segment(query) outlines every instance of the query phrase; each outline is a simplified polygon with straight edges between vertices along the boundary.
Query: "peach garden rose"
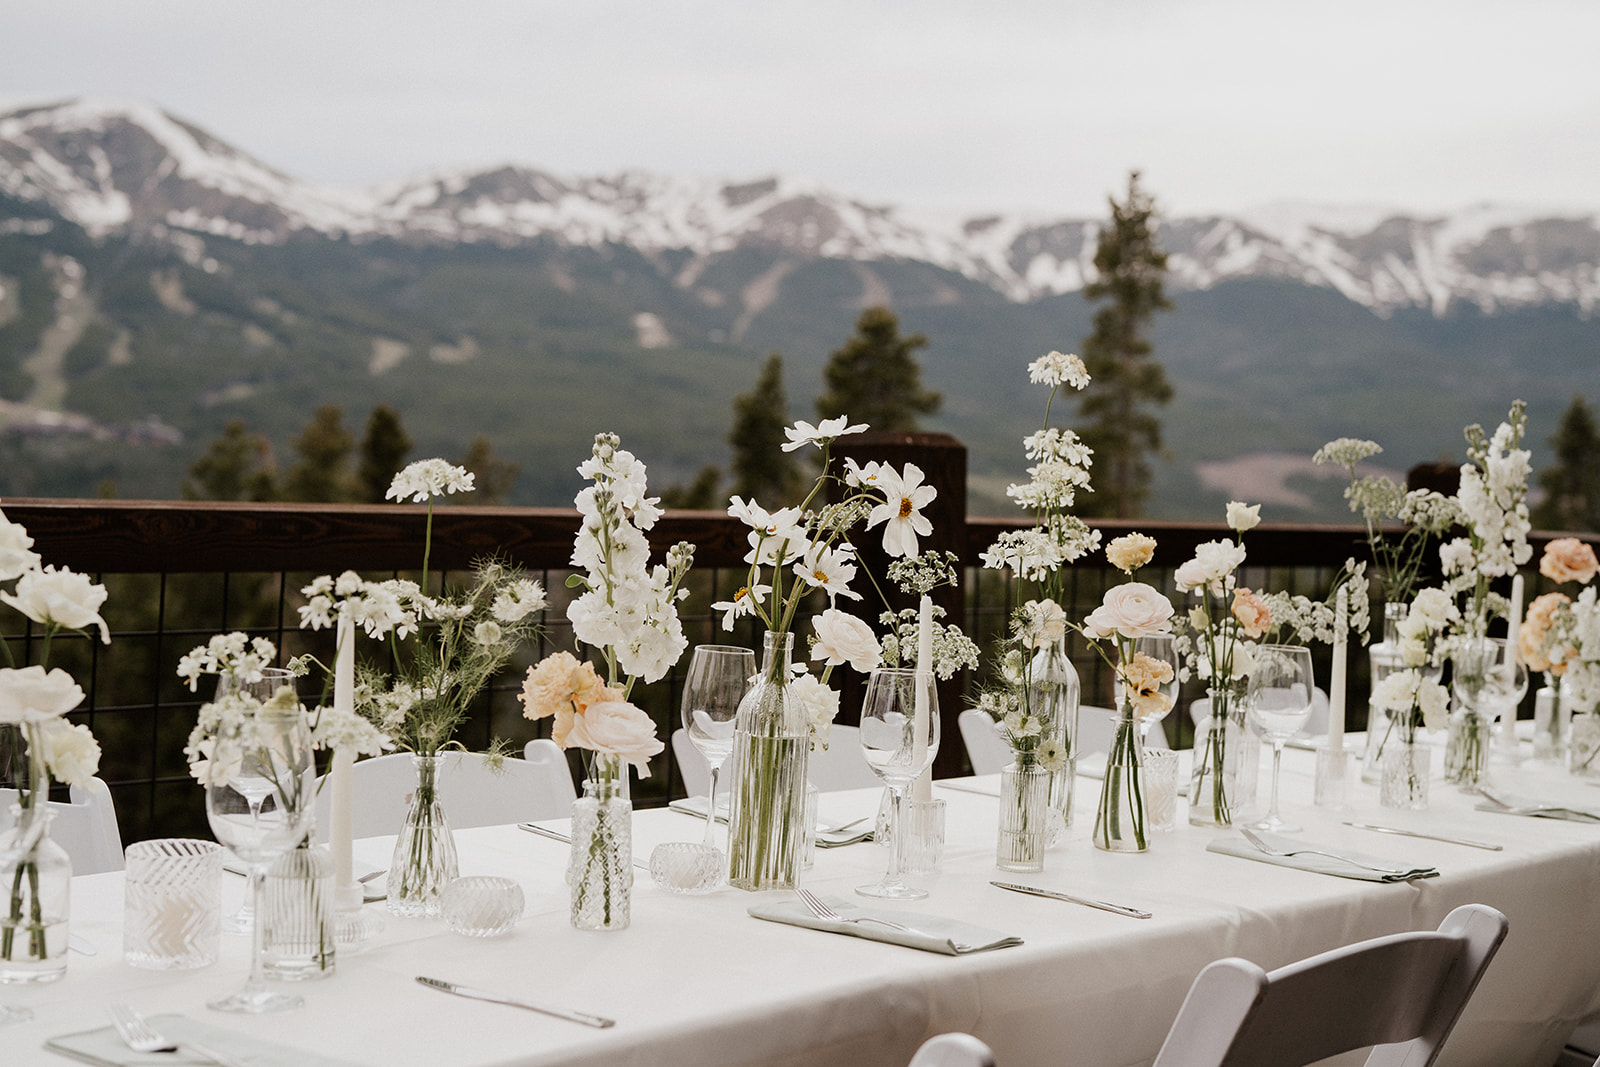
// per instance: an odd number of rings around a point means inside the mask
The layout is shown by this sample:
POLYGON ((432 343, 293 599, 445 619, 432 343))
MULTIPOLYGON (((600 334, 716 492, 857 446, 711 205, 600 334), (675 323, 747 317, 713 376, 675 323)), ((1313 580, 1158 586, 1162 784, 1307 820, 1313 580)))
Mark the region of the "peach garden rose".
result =
POLYGON ((1130 640, 1170 633, 1173 608, 1169 600, 1158 591, 1145 583, 1129 582, 1108 591, 1101 606, 1097 608, 1085 619, 1084 632, 1090 638, 1100 639, 1116 635, 1130 640))
POLYGON ((1575 538, 1562 538, 1553 540, 1547 544, 1539 565, 1540 573, 1552 581, 1586 583, 1593 579, 1600 566, 1592 546, 1575 538))

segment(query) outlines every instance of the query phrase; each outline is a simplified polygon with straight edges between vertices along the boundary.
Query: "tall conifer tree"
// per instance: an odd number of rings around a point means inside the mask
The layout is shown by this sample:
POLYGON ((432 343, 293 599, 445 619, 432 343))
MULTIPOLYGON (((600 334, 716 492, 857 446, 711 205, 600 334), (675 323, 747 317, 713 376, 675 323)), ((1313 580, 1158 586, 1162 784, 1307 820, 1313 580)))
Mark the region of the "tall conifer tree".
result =
POLYGON ((1600 433, 1594 414, 1582 396, 1575 395, 1548 444, 1556 453, 1556 464, 1540 472, 1537 480, 1546 495, 1532 511, 1531 520, 1540 529, 1563 531, 1600 531, 1600 433))
POLYGON ((824 371, 826 391, 816 402, 817 414, 823 419, 847 416, 854 423, 866 423, 874 430, 910 431, 917 429, 917 416, 935 413, 943 401, 939 393, 923 389, 915 351, 930 343, 922 333, 901 337, 897 317, 886 307, 871 307, 860 313, 854 335, 839 349, 832 353, 824 371))
POLYGON ((781 353, 773 353, 768 357, 752 390, 736 396, 733 402, 734 419, 728 437, 732 452, 733 485, 730 492, 747 500, 756 499, 771 508, 792 502, 800 483, 799 470, 792 453, 781 450, 787 439, 784 429, 791 424, 783 377, 781 353))

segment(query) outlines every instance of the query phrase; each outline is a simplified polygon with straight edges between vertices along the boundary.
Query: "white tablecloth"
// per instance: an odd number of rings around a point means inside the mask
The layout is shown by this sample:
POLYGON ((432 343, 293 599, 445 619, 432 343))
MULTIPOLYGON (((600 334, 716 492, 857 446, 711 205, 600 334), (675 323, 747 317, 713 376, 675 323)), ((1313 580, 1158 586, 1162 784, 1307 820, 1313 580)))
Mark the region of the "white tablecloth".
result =
MULTIPOLYGON (((958 918, 1024 937, 1023 946, 957 958, 755 920, 745 914, 755 896, 726 888, 698 898, 668 894, 640 871, 626 932, 578 932, 568 925, 564 846, 508 826, 458 832, 462 874, 508 873, 522 881, 529 909, 509 937, 483 942, 453 934, 439 921, 395 919, 362 953, 342 956, 334 977, 300 986, 308 1006, 290 1015, 249 1018, 207 1012, 204 1001, 243 982, 247 940, 225 937, 222 961, 198 972, 148 972, 129 968, 120 959, 121 875, 90 876, 74 883, 74 931, 99 946, 95 957, 72 955, 65 980, 39 987, 0 987, 0 1003, 30 1005, 37 1019, 0 1030, 0 1060, 8 1065, 68 1063, 41 1048, 45 1038, 101 1024, 108 1003, 122 1000, 150 1013, 176 1012, 357 1063, 403 1065, 593 1064, 597 1065, 904 1064, 925 1036, 949 1030, 973 1031, 993 1046, 1003 1067, 1146 1064, 1152 1059, 1194 975, 1211 960, 1237 954, 1270 968, 1341 944, 1396 931, 1435 927, 1451 908, 1470 901, 1491 904, 1510 916, 1510 933, 1445 1052, 1446 1064, 1547 1067, 1576 1021, 1600 1009, 1600 826, 1472 811, 1473 799, 1435 781, 1430 811, 1408 815, 1379 808, 1375 788, 1356 784, 1348 811, 1311 808, 1310 755, 1290 751, 1284 761, 1284 813, 1306 824, 1306 839, 1437 865, 1442 877, 1394 886, 1340 879, 1208 853, 1204 845, 1220 832, 1182 825, 1142 855, 1105 854, 1088 843, 1099 782, 1079 779, 1075 825, 1038 876, 1006 875, 993 867, 997 800, 938 787, 948 806, 947 849, 929 899, 903 908, 958 918), (420 973, 614 1016, 617 1027, 600 1032, 516 1009, 450 997, 414 983, 420 973), (1144 921, 991 888, 990 878, 1025 882, 1142 907, 1155 915, 1144 921), (1339 825, 1343 817, 1504 843, 1503 853, 1375 834, 1339 825)), ((807 883, 821 893, 845 897, 883 872, 884 850, 858 845, 821 852, 807 883)), ((1600 790, 1528 764, 1496 771, 1513 791, 1594 804, 1600 790)), ((659 840, 698 840, 700 822, 660 809, 635 814, 636 852, 643 859, 659 840)), ((823 819, 866 813, 877 805, 875 790, 824 795, 823 819)), ((358 841, 358 860, 386 867, 389 841, 358 841)), ((228 876, 225 907, 239 901, 243 880, 228 876)))

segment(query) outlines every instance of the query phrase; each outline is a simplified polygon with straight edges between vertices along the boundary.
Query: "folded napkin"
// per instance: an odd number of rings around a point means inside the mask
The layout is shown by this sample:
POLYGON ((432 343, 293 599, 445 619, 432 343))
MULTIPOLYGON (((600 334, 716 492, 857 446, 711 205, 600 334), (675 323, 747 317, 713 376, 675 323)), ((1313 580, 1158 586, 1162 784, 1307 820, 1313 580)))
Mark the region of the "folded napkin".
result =
POLYGON ((1486 796, 1475 808, 1480 811, 1591 823, 1600 823, 1600 808, 1542 802, 1532 798, 1507 793, 1495 788, 1493 801, 1486 796))
POLYGON ((759 919, 863 938, 946 955, 961 955, 1023 944, 1021 938, 944 917, 887 910, 864 909, 839 899, 824 897, 824 901, 844 918, 873 916, 911 927, 911 931, 901 931, 876 923, 857 923, 819 919, 799 900, 771 901, 750 906, 747 913, 759 919))
POLYGON ((1346 859, 1308 853, 1285 857, 1266 854, 1242 837, 1230 835, 1219 837, 1208 843, 1207 851, 1318 873, 1359 880, 1388 883, 1439 876, 1438 870, 1430 866, 1410 868, 1401 873, 1390 873, 1368 869, 1360 864, 1369 864, 1390 868, 1401 868, 1405 862, 1257 831, 1257 835, 1269 846, 1286 850, 1298 848, 1315 848, 1321 851, 1335 853, 1346 859))
MULTIPOLYGON (((348 1062, 261 1040, 246 1034, 217 1027, 179 1015, 150 1016, 151 1026, 167 1038, 180 1044, 193 1041, 248 1062, 253 1067, 354 1067, 348 1062)), ((48 1039, 44 1045, 46 1049, 83 1062, 108 1067, 147 1067, 152 1064, 170 1067, 215 1067, 215 1062, 183 1046, 176 1052, 141 1053, 132 1051, 121 1040, 113 1026, 107 1026, 48 1039)))
MULTIPOLYGON (((816 844, 817 848, 834 848, 871 840, 873 836, 873 819, 869 818, 864 822, 839 831, 817 833, 816 844)), ((674 800, 668 804, 671 809, 702 819, 706 818, 708 799, 698 795, 674 800)), ((727 823, 728 809, 724 803, 718 803, 718 823, 727 823)))

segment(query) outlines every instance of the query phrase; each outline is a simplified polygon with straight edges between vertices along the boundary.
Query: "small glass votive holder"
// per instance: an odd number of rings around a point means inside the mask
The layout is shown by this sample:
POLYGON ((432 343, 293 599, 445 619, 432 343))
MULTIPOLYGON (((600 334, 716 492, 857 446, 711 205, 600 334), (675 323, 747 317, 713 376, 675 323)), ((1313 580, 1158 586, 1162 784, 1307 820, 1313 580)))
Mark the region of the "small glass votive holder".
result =
POLYGON ((911 875, 929 875, 936 871, 942 856, 945 832, 946 801, 939 799, 924 801, 914 801, 908 798, 903 803, 900 831, 904 836, 904 846, 901 852, 901 873, 911 875))
POLYGON ((125 851, 123 949, 125 962, 136 968, 160 970, 201 968, 217 961, 220 949, 222 848, 217 842, 169 837, 131 843, 125 851))
POLYGON ((445 888, 442 899, 442 914, 448 926, 454 931, 463 935, 482 938, 497 937, 510 932, 522 915, 524 908, 524 894, 520 884, 510 878, 495 876, 463 876, 453 880, 445 888))
POLYGON ((1314 787, 1314 802, 1316 806, 1333 809, 1343 809, 1348 803, 1351 776, 1360 772, 1359 768, 1354 767, 1350 752, 1341 744, 1337 747, 1329 747, 1326 737, 1317 742, 1314 787))
POLYGON ((1165 749, 1146 749, 1143 756, 1144 795, 1148 825, 1154 830, 1165 832, 1175 831, 1177 824, 1179 772, 1179 757, 1176 751, 1165 749))
POLYGON ((652 851, 648 866, 653 882, 670 892, 682 894, 698 894, 712 891, 721 884, 727 869, 727 858, 721 849, 698 842, 668 842, 657 845, 652 851))

